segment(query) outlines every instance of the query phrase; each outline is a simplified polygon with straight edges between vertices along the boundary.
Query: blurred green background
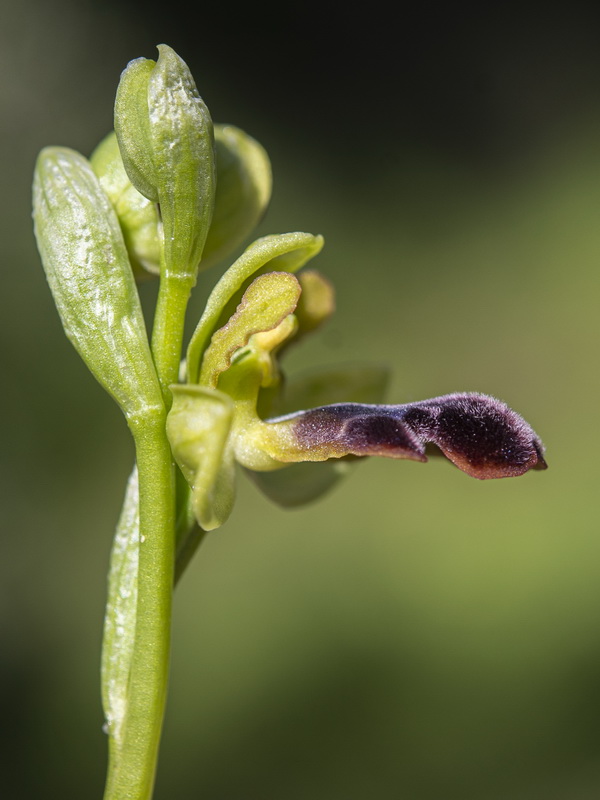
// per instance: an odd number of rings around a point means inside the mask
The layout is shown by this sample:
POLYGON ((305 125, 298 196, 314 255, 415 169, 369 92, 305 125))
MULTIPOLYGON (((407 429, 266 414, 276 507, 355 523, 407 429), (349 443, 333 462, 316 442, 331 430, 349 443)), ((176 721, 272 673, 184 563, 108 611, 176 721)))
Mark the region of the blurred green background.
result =
MULTIPOLYGON (((289 370, 356 360, 388 364, 393 373, 389 402, 405 402, 454 391, 481 391, 501 397, 527 418, 547 444, 548 471, 503 481, 472 481, 442 459, 428 464, 366 460, 332 496, 304 510, 287 513, 273 506, 242 478, 236 510, 226 527, 209 536, 176 593, 171 691, 155 800, 331 800, 460 798, 464 800, 584 800, 600 796, 600 529, 597 507, 598 304, 600 284, 600 61, 595 4, 504 4, 469 16, 460 4, 440 10, 399 6, 399 20, 377 5, 328 17, 323 6, 288 6, 277 12, 196 6, 200 24, 179 4, 5 1, 1 8, 2 307, 0 330, 3 369, 0 504, 3 520, 0 568, 0 687, 2 727, 0 793, 4 800, 59 797, 66 800, 100 796, 106 762, 98 677, 105 580, 111 539, 133 450, 117 408, 93 381, 62 334, 34 245, 30 217, 30 183, 36 153, 46 144, 68 145, 88 154, 111 127, 112 104, 120 72, 134 56, 155 57, 155 44, 166 41, 187 61, 215 120, 239 125, 261 140, 273 158, 274 202, 258 233, 304 230, 324 234, 327 246, 314 264, 338 286, 338 314, 322 333, 290 355, 289 370)), ((218 269, 204 276, 191 303, 190 325, 197 319, 218 269)), ((143 302, 151 309, 154 289, 146 285, 143 302)))

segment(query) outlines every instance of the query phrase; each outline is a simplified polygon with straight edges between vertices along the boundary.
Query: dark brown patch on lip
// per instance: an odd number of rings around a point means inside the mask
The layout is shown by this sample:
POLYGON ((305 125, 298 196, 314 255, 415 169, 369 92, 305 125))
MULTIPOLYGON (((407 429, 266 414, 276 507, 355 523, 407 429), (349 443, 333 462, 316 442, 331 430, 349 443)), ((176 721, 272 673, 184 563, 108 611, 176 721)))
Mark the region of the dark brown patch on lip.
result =
POLYGON ((532 468, 546 469, 541 443, 529 425, 515 412, 499 400, 485 395, 456 394, 425 401, 408 409, 405 418, 409 425, 415 416, 415 427, 423 438, 437 445, 454 464, 473 477, 483 479, 516 476, 522 474, 532 468), (432 416, 427 420, 422 411, 428 411, 432 416))
POLYGON ((342 438, 355 455, 375 455, 399 458, 408 458, 424 462, 427 461, 422 444, 410 429, 402 422, 392 416, 380 413, 375 415, 359 416, 347 422, 343 428, 342 438))
POLYGON ((339 404, 311 410, 300 414, 294 427, 295 436, 302 448, 310 449, 330 445, 332 449, 332 454, 341 452, 358 456, 376 455, 399 458, 410 458, 425 462, 424 448, 412 431, 396 416, 389 412, 389 407, 370 406, 358 404, 339 404))
POLYGON ((541 442, 527 422, 505 404, 492 397, 476 394, 452 394, 412 404, 373 406, 349 403, 321 407, 295 415, 294 434, 302 449, 324 448, 333 457, 349 454, 360 456, 377 455, 426 461, 425 444, 432 443, 451 461, 470 476, 481 479, 517 476, 531 469, 547 469, 541 442))
POLYGON ((294 427, 294 433, 301 446, 307 448, 318 447, 330 442, 337 442, 344 423, 344 406, 334 406, 312 409, 298 415, 294 427))

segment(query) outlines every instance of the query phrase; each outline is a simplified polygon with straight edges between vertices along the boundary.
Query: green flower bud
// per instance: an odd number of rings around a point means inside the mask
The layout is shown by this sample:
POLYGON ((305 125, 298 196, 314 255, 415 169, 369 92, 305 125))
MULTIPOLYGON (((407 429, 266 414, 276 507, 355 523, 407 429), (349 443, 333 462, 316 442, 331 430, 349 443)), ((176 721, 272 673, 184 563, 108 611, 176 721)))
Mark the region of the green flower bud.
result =
MULTIPOLYGON (((203 270, 213 266, 242 244, 262 218, 270 199, 272 182, 270 163, 264 148, 240 129, 230 125, 215 126, 217 183, 214 211, 202 257, 201 265, 203 270)), ((160 274, 161 224, 157 204, 143 195, 134 187, 124 166, 116 135, 113 131, 95 149, 90 159, 92 166, 114 207, 120 222, 136 280, 141 281, 160 274)))
POLYGON ((213 213, 216 180, 213 127, 208 109, 200 97, 187 65, 169 46, 158 45, 159 57, 157 62, 145 59, 133 60, 124 71, 117 92, 115 107, 115 129, 125 168, 133 185, 148 199, 159 204, 163 227, 164 265, 165 273, 187 278, 194 282, 213 213))
POLYGON ((221 261, 245 241, 263 217, 271 197, 272 185, 271 165, 267 153, 257 141, 240 129, 231 125, 215 125, 215 136, 217 171, 217 183, 213 216, 202 258, 202 269, 206 269, 221 261))
POLYGON ((333 285, 318 272, 314 270, 303 270, 298 277, 302 290, 301 297, 296 312, 296 316, 298 320, 298 331, 299 337, 312 332, 322 325, 335 312, 335 291, 333 285))
POLYGON ((140 281, 160 273, 160 246, 158 206, 144 196, 133 186, 124 167, 115 133, 112 132, 102 140, 92 154, 90 161, 102 187, 108 196, 117 214, 136 280, 140 281))
POLYGON ((33 192, 33 210, 35 233, 45 272, 66 333, 93 374, 118 403, 128 418, 141 414, 150 407, 162 408, 162 399, 148 343, 139 299, 121 230, 115 213, 88 161, 75 151, 65 148, 46 148, 39 155, 35 170, 33 192))

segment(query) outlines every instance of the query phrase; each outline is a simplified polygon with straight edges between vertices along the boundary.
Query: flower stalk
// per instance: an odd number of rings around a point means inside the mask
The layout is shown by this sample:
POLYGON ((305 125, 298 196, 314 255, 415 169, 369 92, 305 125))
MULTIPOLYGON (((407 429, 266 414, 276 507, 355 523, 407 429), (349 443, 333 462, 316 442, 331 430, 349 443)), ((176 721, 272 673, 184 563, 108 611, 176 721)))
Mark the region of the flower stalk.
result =
POLYGON ((165 436, 164 413, 137 421, 132 430, 135 443, 139 491, 139 527, 135 617, 121 621, 133 627, 128 633, 133 639, 130 649, 127 687, 122 719, 115 720, 119 729, 112 731, 109 723, 110 748, 109 768, 104 798, 110 800, 126 799, 149 800, 152 794, 167 693, 171 634, 171 614, 174 570, 175 505, 174 476, 170 448, 165 436))

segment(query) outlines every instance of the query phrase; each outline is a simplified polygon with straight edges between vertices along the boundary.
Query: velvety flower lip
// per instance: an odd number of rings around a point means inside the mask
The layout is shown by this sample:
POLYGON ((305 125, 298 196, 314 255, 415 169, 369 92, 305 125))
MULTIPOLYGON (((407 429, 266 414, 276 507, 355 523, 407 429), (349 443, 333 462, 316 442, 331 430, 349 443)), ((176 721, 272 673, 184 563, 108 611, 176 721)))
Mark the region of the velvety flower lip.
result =
POLYGON ((500 400, 483 394, 457 393, 418 402, 399 405, 367 405, 355 403, 336 404, 299 412, 265 421, 272 432, 276 429, 293 445, 289 460, 324 460, 348 455, 363 456, 373 455, 427 461, 426 445, 434 444, 457 467, 472 477, 486 479, 518 476, 532 469, 546 469, 541 440, 525 420, 500 400))

